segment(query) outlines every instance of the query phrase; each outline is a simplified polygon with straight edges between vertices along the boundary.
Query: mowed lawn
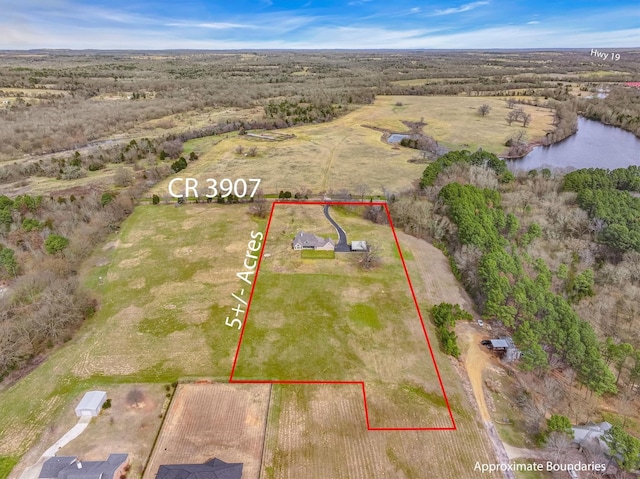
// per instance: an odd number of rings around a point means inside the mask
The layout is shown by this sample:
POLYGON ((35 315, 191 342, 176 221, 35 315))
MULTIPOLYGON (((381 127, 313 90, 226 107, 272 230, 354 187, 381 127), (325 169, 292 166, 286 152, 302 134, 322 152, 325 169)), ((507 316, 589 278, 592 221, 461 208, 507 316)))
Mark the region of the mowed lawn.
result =
POLYGON ((239 331, 224 324, 233 304, 231 293, 240 289, 243 283, 234 274, 241 269, 251 231, 264 230, 264 220, 257 221, 247 214, 247 205, 199 205, 176 208, 172 205, 139 206, 123 224, 119 234, 113 235, 102 250, 98 250, 87 264, 84 274, 86 286, 96 297, 100 304, 98 312, 83 325, 74 339, 56 351, 39 367, 11 387, 0 392, 0 457, 9 457, 0 464, 10 464, 36 444, 44 432, 72 413, 75 402, 90 388, 103 388, 108 392, 111 386, 123 383, 169 383, 179 378, 204 377, 228 380, 239 331))
MULTIPOLYGON (((306 187, 315 195, 346 190, 355 195, 382 195, 384 191, 402 191, 412 187, 416 179, 421 177, 425 164, 408 162, 420 156, 416 150, 388 144, 382 140, 382 132, 367 127, 381 128, 391 132, 408 132, 408 128, 401 121, 419 121, 422 117, 427 124, 423 131, 450 149, 468 149, 474 151, 479 148, 498 154, 506 150, 504 144, 509 137, 521 130, 525 130, 529 139, 543 137, 546 131, 552 130, 552 110, 524 105, 523 110, 532 115, 531 124, 526 128, 516 121, 510 127, 505 120, 508 110, 505 99, 500 97, 416 96, 378 96, 373 104, 364 106, 331 122, 283 129, 278 132, 296 136, 279 142, 232 134, 191 140, 185 144, 186 151, 197 151, 201 157, 177 176, 195 177, 206 193, 206 178, 220 179, 261 178, 263 191, 268 194, 278 194, 281 190, 294 192, 306 187), (484 102, 493 108, 487 116, 481 117, 477 111, 484 102), (254 158, 244 154, 252 147, 257 147, 257 154, 254 158), (243 153, 237 153, 238 146, 243 147, 243 153)), ((152 193, 168 195, 169 178, 155 186, 152 193)))
POLYGON ((451 421, 397 249, 389 226, 377 225, 350 214, 332 209, 332 214, 347 233, 350 240, 365 240, 377 249, 381 265, 367 271, 357 264, 362 254, 336 254, 335 259, 302 259, 300 251, 292 250, 290 244, 301 224, 305 224, 305 231, 322 234, 332 227, 322 215, 322 207, 317 205, 301 206, 278 205, 275 209, 261 267, 257 281, 233 380, 252 379, 319 381, 365 381, 372 427, 451 427, 451 421), (309 223, 311 218, 317 219, 315 226, 309 223))

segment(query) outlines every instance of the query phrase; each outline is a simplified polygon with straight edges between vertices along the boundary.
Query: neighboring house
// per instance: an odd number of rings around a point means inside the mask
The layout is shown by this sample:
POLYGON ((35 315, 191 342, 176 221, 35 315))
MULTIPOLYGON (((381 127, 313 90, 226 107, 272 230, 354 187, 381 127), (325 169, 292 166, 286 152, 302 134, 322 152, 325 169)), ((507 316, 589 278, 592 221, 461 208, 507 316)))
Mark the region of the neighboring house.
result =
POLYGON ((128 454, 110 454, 106 461, 80 461, 76 456, 63 456, 53 457, 44 462, 40 473, 38 477, 41 479, 118 479, 125 474, 126 467, 128 463, 128 454))
POLYGON ((578 443, 581 447, 590 442, 598 441, 604 452, 607 452, 609 448, 602 439, 602 436, 613 426, 607 422, 603 422, 598 424, 589 424, 571 427, 574 435, 573 442, 578 443))
POLYGON ((292 243, 292 248, 295 250, 301 250, 305 249, 333 251, 335 247, 335 244, 333 240, 328 238, 326 239, 311 233, 306 233, 302 231, 297 234, 292 243))
POLYGON ((495 339, 490 339, 488 347, 500 355, 504 361, 509 362, 514 361, 521 358, 522 352, 517 348, 513 342, 512 338, 508 337, 501 338, 495 339))
POLYGON ((242 475, 243 463, 226 463, 219 459, 215 458, 202 464, 163 465, 160 466, 155 479, 241 479, 242 475))
POLYGON ((107 398, 106 392, 102 391, 91 391, 86 393, 75 409, 76 414, 78 417, 83 416, 97 416, 107 398))

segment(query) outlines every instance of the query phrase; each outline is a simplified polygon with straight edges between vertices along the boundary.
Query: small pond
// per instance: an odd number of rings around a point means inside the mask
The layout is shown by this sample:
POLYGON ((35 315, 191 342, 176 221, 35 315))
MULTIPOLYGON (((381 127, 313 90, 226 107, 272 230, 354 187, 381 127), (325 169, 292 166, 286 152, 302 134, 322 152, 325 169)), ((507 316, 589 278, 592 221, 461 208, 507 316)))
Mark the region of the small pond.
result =
POLYGON ((387 142, 390 143, 398 144, 404 139, 410 138, 410 135, 406 134, 402 134, 394 133, 395 134, 391 134, 387 139, 387 142))

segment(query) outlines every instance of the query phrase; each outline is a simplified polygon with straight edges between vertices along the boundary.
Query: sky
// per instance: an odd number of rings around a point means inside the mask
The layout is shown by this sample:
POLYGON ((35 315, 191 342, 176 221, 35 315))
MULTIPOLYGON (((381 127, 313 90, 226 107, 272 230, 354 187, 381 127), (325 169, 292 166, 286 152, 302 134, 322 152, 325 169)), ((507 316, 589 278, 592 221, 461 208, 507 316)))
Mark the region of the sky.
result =
POLYGON ((640 47, 640 0, 593 1, 589 0, 486 0, 466 1, 366 0, 301 0, 230 0, 222 1, 200 0, 0 0, 0 49, 277 49, 458 49, 487 48, 602 48, 640 47))

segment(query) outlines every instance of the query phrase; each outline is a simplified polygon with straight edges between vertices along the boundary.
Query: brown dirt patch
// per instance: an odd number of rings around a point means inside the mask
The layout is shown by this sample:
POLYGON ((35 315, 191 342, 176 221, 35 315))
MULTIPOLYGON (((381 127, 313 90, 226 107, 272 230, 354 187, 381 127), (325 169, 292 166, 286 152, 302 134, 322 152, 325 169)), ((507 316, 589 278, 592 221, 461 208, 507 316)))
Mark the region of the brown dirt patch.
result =
MULTIPOLYGON (((112 453, 129 453, 131 468, 127 478, 134 479, 139 478, 150 453, 154 438, 162 422, 159 416, 164 404, 166 391, 162 385, 139 384, 125 384, 104 388, 112 404, 111 408, 103 410, 98 417, 94 418, 82 434, 59 451, 58 455, 75 455, 84 460, 104 460, 112 453)), ((67 407, 75 407, 75 402, 67 407)))
POLYGON ((167 415, 145 473, 145 479, 153 479, 161 464, 199 464, 216 457, 226 462, 243 462, 243 479, 258 479, 264 438, 264 433, 270 385, 244 385, 215 383, 217 384, 193 384, 179 385, 167 415))

